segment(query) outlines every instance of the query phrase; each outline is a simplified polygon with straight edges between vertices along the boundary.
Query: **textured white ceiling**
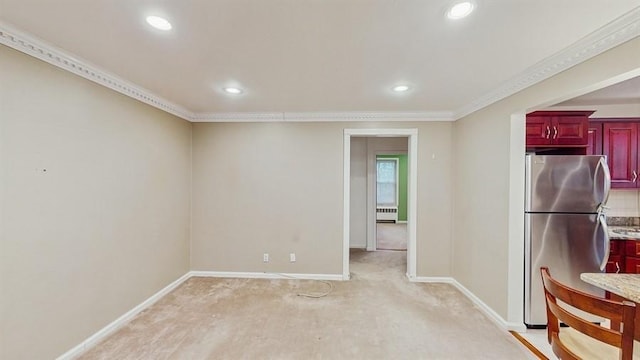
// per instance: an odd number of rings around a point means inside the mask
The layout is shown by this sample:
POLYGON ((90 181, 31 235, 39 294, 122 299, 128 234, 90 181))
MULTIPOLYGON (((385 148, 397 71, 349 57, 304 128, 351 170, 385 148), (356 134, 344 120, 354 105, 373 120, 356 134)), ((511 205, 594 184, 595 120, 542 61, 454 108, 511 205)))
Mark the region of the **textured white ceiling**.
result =
POLYGON ((455 22, 444 17, 449 0, 184 0, 180 1, 120 0, 0 0, 0 20, 144 88, 195 113, 280 112, 383 112, 456 111, 524 72, 528 69, 640 5, 640 0, 477 0, 477 10, 468 18, 455 22), (175 30, 165 34, 149 27, 143 18, 150 14, 163 15, 171 21, 175 30), (234 84, 246 90, 240 97, 223 94, 221 88, 234 84), (412 87, 408 93, 392 94, 391 86, 404 82, 412 87))

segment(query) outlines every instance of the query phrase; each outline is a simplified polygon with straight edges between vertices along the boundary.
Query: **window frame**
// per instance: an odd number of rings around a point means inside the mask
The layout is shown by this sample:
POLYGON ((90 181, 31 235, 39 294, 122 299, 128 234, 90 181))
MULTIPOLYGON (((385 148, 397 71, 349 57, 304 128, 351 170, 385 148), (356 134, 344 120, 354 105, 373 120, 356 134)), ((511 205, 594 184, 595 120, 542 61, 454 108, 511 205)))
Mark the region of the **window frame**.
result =
POLYGON ((399 205, 399 157, 390 157, 378 158, 376 154, 376 193, 375 191, 376 199, 376 208, 395 207, 396 209, 399 205), (378 190, 380 182, 378 179, 378 162, 395 162, 394 169, 394 173, 395 177, 394 181, 395 187, 395 194, 394 192, 395 198, 393 204, 380 204, 378 198, 378 190))

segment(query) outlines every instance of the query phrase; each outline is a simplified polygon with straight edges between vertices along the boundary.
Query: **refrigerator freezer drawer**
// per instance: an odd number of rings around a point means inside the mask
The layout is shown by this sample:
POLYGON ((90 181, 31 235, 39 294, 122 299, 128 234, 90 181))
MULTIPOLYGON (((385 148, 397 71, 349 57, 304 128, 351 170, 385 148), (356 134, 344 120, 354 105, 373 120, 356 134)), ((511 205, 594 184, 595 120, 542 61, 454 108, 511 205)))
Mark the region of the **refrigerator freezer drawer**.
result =
POLYGON ((607 261, 609 249, 609 241, 606 231, 606 225, 603 217, 596 214, 530 214, 526 213, 525 219, 525 323, 529 326, 546 326, 546 312, 544 295, 539 268, 545 266, 549 268, 552 276, 561 282, 571 287, 599 296, 604 296, 604 291, 583 281, 579 277, 582 272, 601 272, 607 261))

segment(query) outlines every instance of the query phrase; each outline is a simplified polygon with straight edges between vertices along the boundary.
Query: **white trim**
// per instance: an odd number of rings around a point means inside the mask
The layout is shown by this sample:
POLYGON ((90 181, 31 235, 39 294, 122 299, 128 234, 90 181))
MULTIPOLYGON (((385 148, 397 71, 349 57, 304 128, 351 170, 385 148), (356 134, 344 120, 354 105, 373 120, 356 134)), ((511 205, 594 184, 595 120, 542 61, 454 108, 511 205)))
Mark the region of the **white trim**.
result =
POLYGON ((350 242, 350 185, 351 173, 350 169, 351 165, 351 136, 345 129, 343 140, 343 152, 344 156, 343 163, 343 268, 343 272, 342 276, 343 280, 350 280, 349 262, 350 242))
POLYGON ((410 282, 423 283, 443 283, 452 284, 455 282, 454 278, 450 277, 431 277, 417 276, 413 278, 408 278, 410 282))
POLYGON ((132 319, 138 314, 156 302, 161 298, 169 293, 189 278, 191 277, 190 273, 187 273, 182 276, 156 293, 121 316, 86 339, 76 346, 57 358, 57 360, 61 360, 74 359, 116 331, 132 319))
POLYGON ((173 103, 147 90, 60 49, 44 41, 0 21, 0 43, 37 58, 128 96, 192 122, 232 122, 287 121, 303 122, 332 121, 454 121, 522 90, 634 38, 640 36, 640 7, 639 6, 566 48, 532 66, 492 91, 453 111, 375 112, 287 112, 265 113, 195 113, 178 104, 173 103))
POLYGON ((370 137, 383 136, 390 137, 417 136, 417 129, 413 128, 406 128, 384 129, 370 129, 362 128, 360 129, 344 129, 345 135, 353 136, 370 137))
MULTIPOLYGON (((407 258, 407 275, 411 278, 415 278, 416 274, 417 262, 416 244, 417 202, 417 179, 418 149, 418 130, 415 128, 399 128, 395 129, 344 129, 344 137, 343 144, 344 148, 343 165, 343 271, 343 277, 347 277, 349 273, 350 218, 350 165, 351 161, 350 148, 351 136, 370 137, 408 137, 408 156, 409 160, 408 169, 408 209, 407 213, 408 225, 407 258)), ((367 207, 373 210, 373 205, 367 207)), ((370 154, 369 148, 367 153, 370 154)))
MULTIPOLYGON (((377 155, 408 155, 408 142, 406 148, 407 149, 379 149, 378 147, 371 145, 371 142, 367 141, 367 200, 370 205, 367 209, 367 251, 377 251, 377 235, 376 210, 374 205, 377 205, 376 196, 377 196, 376 181, 377 173, 376 165, 377 155)), ((396 223, 407 223, 407 221, 398 222, 396 223)), ((408 203, 407 205, 407 212, 408 210, 408 203)), ((407 185, 407 191, 409 190, 407 185)))
POLYGON ((445 283, 450 284, 457 288, 461 292, 482 312, 499 327, 507 330, 511 330, 519 332, 525 332, 526 330, 524 323, 512 322, 507 321, 479 298, 469 290, 452 277, 416 277, 409 280, 413 282, 430 283, 445 283))
POLYGON ((377 226, 376 222, 377 214, 375 206, 377 201, 376 200, 377 196, 376 181, 377 174, 376 173, 376 157, 377 157, 375 144, 367 138, 367 190, 367 210, 366 208, 367 216, 366 220, 367 226, 367 232, 366 247, 367 251, 376 251, 377 247, 377 226))
POLYGON ((567 47, 535 64, 495 89, 454 111, 453 119, 457 120, 487 106, 512 95, 524 89, 551 77, 634 38, 640 36, 640 7, 637 7, 567 47))
POLYGON ((190 271, 185 274, 121 316, 57 358, 57 360, 70 360, 78 357, 98 343, 119 329, 134 318, 138 314, 149 307, 176 288, 191 277, 241 278, 268 279, 325 280, 343 280, 343 276, 339 274, 307 274, 285 273, 245 272, 192 271, 190 271))
POLYGON ((285 121, 310 122, 324 121, 343 122, 355 122, 376 120, 379 121, 387 121, 391 122, 396 121, 453 121, 453 113, 449 111, 426 111, 422 112, 296 112, 284 113, 285 121))
POLYGON ((278 122, 285 121, 284 113, 278 112, 252 113, 246 112, 248 113, 204 113, 194 114, 190 120, 193 122, 278 122))
POLYGON ((342 274, 311 274, 289 273, 258 272, 235 272, 213 271, 192 271, 188 274, 192 277, 203 277, 226 278, 235 278, 258 279, 279 279, 314 280, 323 280, 340 281, 345 280, 342 274))
POLYGON ((6 23, 0 22, 0 43, 53 65, 142 102, 189 121, 194 115, 185 108, 158 96, 150 91, 132 83, 82 59, 77 57, 39 39, 13 28, 6 23))
POLYGON ((414 133, 409 138, 409 147, 408 158, 409 162, 408 167, 408 207, 407 211, 408 233, 407 250, 408 274, 410 279, 417 276, 417 195, 418 151, 418 134, 417 129, 413 129, 414 133))
POLYGON ((509 212, 508 227, 507 300, 507 320, 512 321, 524 321, 524 275, 525 271, 524 220, 525 167, 525 129, 526 117, 525 112, 511 114, 510 125, 510 148, 509 171, 509 212))
POLYGON ((290 112, 244 113, 204 113, 194 114, 191 121, 196 122, 271 122, 275 121, 294 122, 359 122, 376 120, 377 121, 387 121, 391 122, 398 121, 454 121, 453 112, 441 111, 426 111, 424 112, 290 112))

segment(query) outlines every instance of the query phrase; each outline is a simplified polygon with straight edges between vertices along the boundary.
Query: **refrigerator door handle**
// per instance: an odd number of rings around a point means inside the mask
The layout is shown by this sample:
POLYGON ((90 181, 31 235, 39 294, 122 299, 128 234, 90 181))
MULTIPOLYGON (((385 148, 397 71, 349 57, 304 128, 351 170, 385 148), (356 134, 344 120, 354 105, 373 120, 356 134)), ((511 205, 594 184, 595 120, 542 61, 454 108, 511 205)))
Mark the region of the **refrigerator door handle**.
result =
MULTIPOLYGON (((603 196, 597 210, 598 212, 602 212, 606 208, 605 205, 607 203, 611 187, 611 178, 608 166, 606 162, 606 157, 603 156, 598 163, 595 170, 596 176, 601 174, 602 180, 602 186, 603 196)), ((599 183, 596 181, 594 181, 594 187, 599 183)))
POLYGON ((608 235, 608 227, 606 221, 606 215, 601 212, 598 216, 599 229, 600 233, 597 235, 599 239, 603 239, 604 244, 604 254, 603 259, 600 265, 600 270, 605 270, 607 263, 609 259, 610 251, 610 241, 608 235))

